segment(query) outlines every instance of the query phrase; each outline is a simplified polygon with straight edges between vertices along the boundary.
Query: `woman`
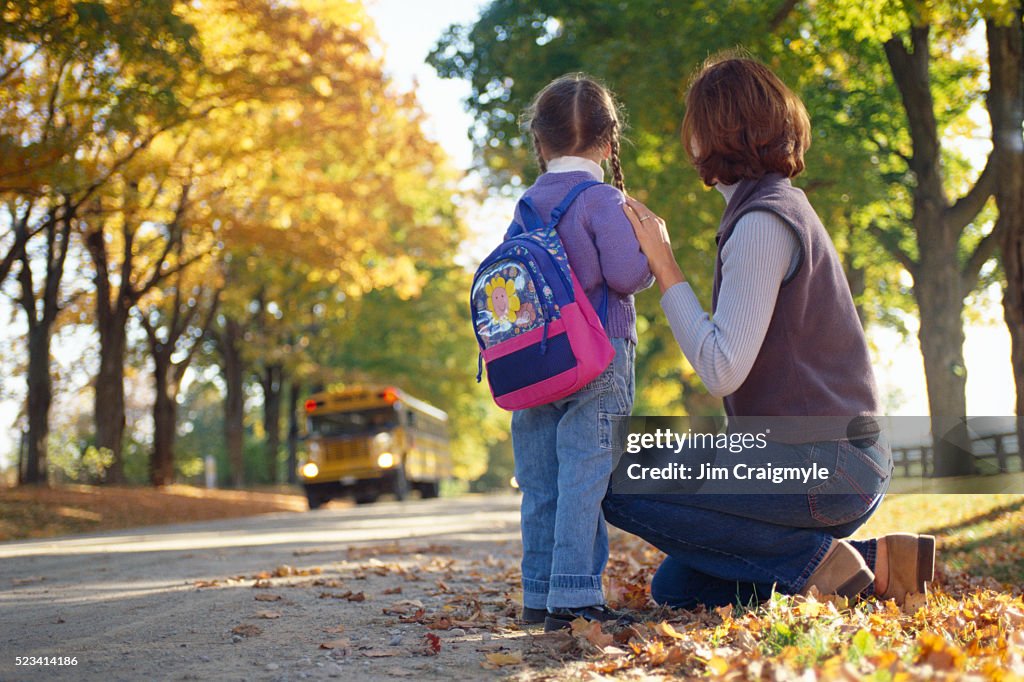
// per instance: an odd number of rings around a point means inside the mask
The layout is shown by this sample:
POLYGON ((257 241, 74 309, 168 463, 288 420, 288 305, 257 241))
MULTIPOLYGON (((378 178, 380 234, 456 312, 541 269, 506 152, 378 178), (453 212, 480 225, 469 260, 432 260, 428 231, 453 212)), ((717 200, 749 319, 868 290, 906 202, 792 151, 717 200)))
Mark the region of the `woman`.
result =
POLYGON ((773 589, 785 593, 871 594, 901 600, 909 593, 923 591, 934 572, 934 538, 900 533, 866 541, 843 541, 873 514, 888 487, 892 468, 890 449, 871 418, 879 408, 866 342, 836 250, 805 195, 789 181, 804 169, 803 156, 810 142, 810 124, 803 103, 765 66, 746 58, 719 57, 704 64, 689 88, 681 139, 702 180, 722 193, 728 202, 715 239, 718 243, 711 318, 705 313, 675 261, 664 221, 639 202, 629 198, 626 210, 663 295, 661 303, 679 345, 712 394, 723 397, 731 429, 745 418, 767 418, 772 438, 765 450, 748 450, 764 463, 817 465, 829 472, 828 479, 787 485, 784 492, 737 493, 735 488, 702 488, 698 493, 632 494, 609 492, 603 507, 608 521, 651 542, 668 555, 651 582, 653 599, 675 607, 745 603, 767 597, 773 589))

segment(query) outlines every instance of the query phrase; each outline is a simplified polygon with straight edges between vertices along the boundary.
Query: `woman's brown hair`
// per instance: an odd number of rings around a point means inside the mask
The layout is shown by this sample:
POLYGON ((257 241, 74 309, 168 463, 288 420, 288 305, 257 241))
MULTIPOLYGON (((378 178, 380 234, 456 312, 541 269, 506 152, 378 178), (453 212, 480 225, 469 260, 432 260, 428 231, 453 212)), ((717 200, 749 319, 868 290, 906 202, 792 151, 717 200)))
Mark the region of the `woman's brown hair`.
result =
POLYGON ((619 156, 620 144, 619 139, 622 126, 620 111, 611 92, 593 78, 581 73, 572 73, 556 79, 539 92, 525 114, 533 140, 534 149, 541 171, 546 173, 546 163, 541 153, 541 146, 552 156, 578 154, 606 144, 610 147, 609 163, 615 186, 624 193, 624 181, 619 156))
POLYGON ((685 113, 681 134, 683 145, 705 184, 732 184, 743 179, 755 179, 769 173, 778 173, 793 178, 804 170, 804 154, 810 146, 810 123, 804 104, 770 69, 755 60, 731 55, 711 57, 697 72, 687 92, 685 113))

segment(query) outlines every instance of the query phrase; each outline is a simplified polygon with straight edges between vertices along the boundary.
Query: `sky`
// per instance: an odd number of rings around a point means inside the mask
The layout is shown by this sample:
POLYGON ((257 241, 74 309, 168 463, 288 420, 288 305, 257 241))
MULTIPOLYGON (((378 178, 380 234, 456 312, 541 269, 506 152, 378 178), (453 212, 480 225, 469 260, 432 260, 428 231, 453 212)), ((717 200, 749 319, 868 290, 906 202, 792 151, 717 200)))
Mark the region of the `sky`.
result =
MULTIPOLYGON (((368 0, 367 7, 384 45, 385 67, 400 89, 415 88, 422 107, 429 117, 425 132, 445 149, 456 168, 468 169, 472 161, 472 145, 467 134, 472 121, 463 104, 470 91, 466 82, 440 79, 424 60, 446 28, 454 23, 466 24, 475 20, 487 0, 368 0)), ((998 288, 981 297, 985 323, 967 325, 965 350, 968 373, 967 395, 968 413, 974 415, 1013 415, 1014 393, 1010 363, 1010 338, 1001 320, 998 288)), ((905 340, 889 329, 872 329, 868 333, 875 347, 875 366, 884 407, 889 415, 927 415, 923 366, 914 330, 905 340)), ((459 258, 468 265, 494 247, 510 220, 511 206, 508 200, 493 199, 480 206, 467 207, 465 217, 473 233, 459 258)), ((13 458, 17 436, 12 426, 20 405, 12 399, 23 395, 19 387, 3 386, 7 399, 0 398, 0 465, 13 458)), ((6 325, 9 303, 0 301, 0 343, 17 332, 6 325)), ((466 184, 480 183, 479 178, 469 177, 466 184)), ((73 357, 61 358, 62 363, 74 363, 73 357)))

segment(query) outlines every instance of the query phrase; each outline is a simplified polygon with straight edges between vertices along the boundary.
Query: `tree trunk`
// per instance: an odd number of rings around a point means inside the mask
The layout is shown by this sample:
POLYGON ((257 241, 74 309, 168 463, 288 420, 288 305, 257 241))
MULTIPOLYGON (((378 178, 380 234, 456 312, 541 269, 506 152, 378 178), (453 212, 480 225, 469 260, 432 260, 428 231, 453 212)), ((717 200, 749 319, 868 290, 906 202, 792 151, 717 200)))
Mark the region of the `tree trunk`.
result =
POLYGON ((266 455, 267 477, 270 483, 277 483, 277 463, 280 446, 280 416, 283 387, 283 367, 279 365, 270 365, 265 368, 261 379, 264 401, 264 424, 266 436, 266 455))
POLYGON ((50 353, 51 331, 50 325, 41 322, 31 327, 28 335, 29 351, 29 359, 27 376, 28 432, 26 467, 24 482, 28 484, 48 485, 47 466, 47 442, 49 430, 48 418, 52 399, 52 388, 50 372, 50 353))
POLYGON ((154 363, 154 377, 155 399, 153 407, 154 433, 154 447, 150 459, 150 480, 153 486, 169 485, 175 480, 174 453, 177 419, 177 401, 182 381, 194 354, 208 330, 219 302, 219 290, 213 297, 199 334, 191 338, 191 346, 183 358, 176 362, 172 359, 176 350, 181 350, 181 340, 189 329, 196 313, 202 304, 199 299, 192 299, 182 308, 182 277, 180 273, 174 288, 172 312, 162 316, 158 310, 140 311, 140 320, 148 338, 150 353, 154 363), (159 327, 163 325, 167 333, 162 341, 159 327))
POLYGON ((299 398, 301 387, 299 383, 293 381, 290 385, 289 397, 288 428, 288 440, 287 481, 290 485, 297 483, 297 453, 299 430, 299 398))
POLYGON ((106 478, 108 483, 124 483, 123 462, 123 439, 125 428, 125 401, 124 378, 125 352, 127 344, 126 329, 129 308, 119 305, 112 312, 104 300, 97 300, 97 327, 100 338, 100 366, 95 379, 94 412, 96 447, 109 449, 114 457, 106 478))
POLYGON ((65 212, 59 223, 55 218, 46 223, 45 276, 40 292, 36 292, 29 254, 26 249, 21 252, 21 269, 19 273, 20 292, 19 301, 26 315, 28 330, 28 350, 29 358, 27 376, 28 440, 24 481, 29 484, 48 485, 47 444, 49 429, 49 412, 52 401, 52 380, 50 374, 50 350, 53 326, 61 309, 60 290, 68 250, 73 212, 68 208, 68 198, 64 197, 65 212))
MULTIPOLYGON (((1018 418, 1017 423, 1018 444, 1024 444, 1024 228, 1021 224, 1022 220, 1022 213, 1016 213, 1017 231, 1004 234, 1001 245, 1003 265, 1007 280, 1007 285, 1003 293, 1004 317, 1011 337, 1011 362, 1016 391, 1015 412, 1018 418)), ((1024 211, 1024 207, 1020 207, 1017 211, 1024 211)))
POLYGON ((150 463, 150 481, 153 486, 164 486, 174 482, 174 444, 176 427, 177 405, 176 399, 177 389, 170 375, 172 371, 169 354, 167 358, 159 362, 154 355, 155 365, 154 377, 156 393, 153 411, 154 423, 154 448, 150 463))
POLYGON ((920 314, 919 340, 924 363, 932 428, 935 477, 974 474, 974 465, 966 432, 966 373, 963 354, 964 335, 962 315, 963 301, 959 287, 924 266, 919 271, 914 287, 920 314))
POLYGON ((1001 26, 991 19, 986 22, 991 86, 987 101, 993 132, 993 153, 997 159, 1000 181, 995 193, 998 215, 994 231, 999 237, 1001 256, 1006 282, 1003 294, 1004 317, 1011 337, 1011 361, 1016 391, 1017 434, 1019 443, 1024 447, 1024 389, 1024 135, 1021 130, 1024 125, 1024 3, 1020 3, 1012 23, 1001 26))
POLYGON ((231 474, 232 485, 236 488, 243 488, 245 481, 244 458, 244 365, 241 355, 242 328, 234 319, 227 318, 221 336, 219 345, 223 361, 222 369, 226 386, 225 415, 224 426, 226 447, 231 474))
POLYGON ((895 36, 884 44, 887 60, 900 93, 912 141, 913 154, 906 160, 915 178, 913 193, 913 226, 920 255, 916 263, 891 238, 889 247, 914 276, 914 293, 920 316, 919 338, 924 362, 932 427, 935 476, 946 476, 973 473, 974 469, 966 428, 966 370, 963 355, 963 301, 977 283, 978 273, 987 258, 990 244, 980 245, 961 267, 960 239, 965 229, 975 218, 993 192, 996 177, 991 155, 984 171, 971 189, 954 203, 950 203, 945 191, 942 164, 942 149, 930 81, 930 25, 913 25, 909 31, 909 47, 903 37, 895 36))

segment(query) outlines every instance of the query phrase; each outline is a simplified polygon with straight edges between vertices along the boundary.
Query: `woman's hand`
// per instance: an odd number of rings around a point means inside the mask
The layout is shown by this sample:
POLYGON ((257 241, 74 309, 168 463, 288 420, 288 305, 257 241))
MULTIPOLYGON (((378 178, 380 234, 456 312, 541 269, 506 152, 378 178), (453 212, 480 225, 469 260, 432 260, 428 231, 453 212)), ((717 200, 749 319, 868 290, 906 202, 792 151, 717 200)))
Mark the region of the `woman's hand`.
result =
POLYGON ((646 256, 652 273, 655 277, 662 292, 674 285, 686 281, 675 259, 665 221, 655 214, 642 203, 627 196, 624 211, 631 223, 642 250, 646 256))

